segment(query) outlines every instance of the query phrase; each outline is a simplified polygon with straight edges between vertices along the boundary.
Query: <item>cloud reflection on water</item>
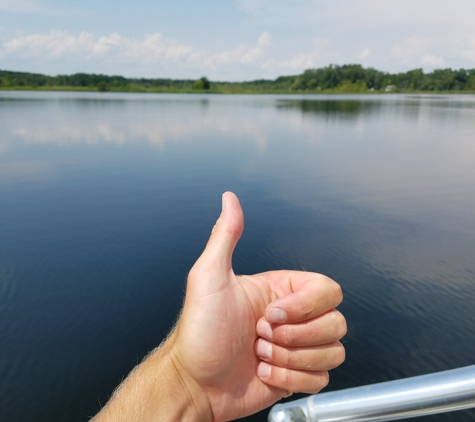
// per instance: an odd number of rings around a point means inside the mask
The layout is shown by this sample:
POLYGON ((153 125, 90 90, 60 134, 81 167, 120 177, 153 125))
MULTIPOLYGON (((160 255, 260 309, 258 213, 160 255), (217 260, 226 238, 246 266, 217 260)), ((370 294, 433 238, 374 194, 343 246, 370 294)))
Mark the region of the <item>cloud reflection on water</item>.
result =
MULTIPOLYGON (((49 166, 47 156, 32 163, 28 154, 16 155, 20 143, 29 148, 49 144, 64 147, 109 144, 130 148, 144 142, 150 144, 157 154, 166 154, 163 147, 177 143, 177 148, 198 150, 219 141, 220 145, 236 145, 247 154, 246 172, 274 172, 276 166, 282 169, 282 183, 300 185, 294 177, 332 180, 332 186, 357 200, 361 193, 366 205, 375 197, 373 206, 392 207, 419 200, 430 186, 430 192, 462 188, 475 158, 475 144, 471 138, 475 127, 474 108, 475 100, 471 97, 384 96, 280 97, 177 96, 117 95, 54 95, 35 93, 31 95, 32 103, 22 92, 22 106, 8 110, 11 117, 2 122, 3 135, 0 141, 0 156, 5 162, 1 173, 11 175, 45 171, 57 161, 58 151, 49 166), (380 198, 389 192, 388 202, 382 203, 380 198), (38 96, 44 99, 40 109, 37 104, 38 96), (407 186, 413 194, 408 196, 407 186)), ((283 190, 292 193, 295 188, 283 190)))

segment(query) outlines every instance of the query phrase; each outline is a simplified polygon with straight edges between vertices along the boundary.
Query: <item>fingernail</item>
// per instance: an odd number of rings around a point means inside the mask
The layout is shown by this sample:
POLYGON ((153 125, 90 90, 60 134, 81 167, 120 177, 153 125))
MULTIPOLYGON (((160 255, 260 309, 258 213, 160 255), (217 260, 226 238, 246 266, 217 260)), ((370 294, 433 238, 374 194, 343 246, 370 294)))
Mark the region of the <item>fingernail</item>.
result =
POLYGON ((223 193, 222 198, 222 211, 226 210, 225 209, 226 201, 226 197, 225 193, 223 193))
POLYGON ((272 340, 272 330, 270 324, 265 320, 261 319, 258 323, 256 327, 256 332, 258 336, 263 337, 269 340, 272 340))
POLYGON ((287 316, 284 310, 280 308, 272 308, 267 311, 266 316, 266 320, 270 323, 276 323, 280 324, 285 322, 287 318, 287 316))
POLYGON ((261 378, 267 378, 270 376, 271 370, 271 366, 268 364, 264 362, 260 362, 258 365, 257 370, 257 375, 261 378))
POLYGON ((262 339, 258 339, 256 347, 256 355, 260 357, 269 359, 272 355, 272 347, 271 343, 267 342, 268 341, 262 339))

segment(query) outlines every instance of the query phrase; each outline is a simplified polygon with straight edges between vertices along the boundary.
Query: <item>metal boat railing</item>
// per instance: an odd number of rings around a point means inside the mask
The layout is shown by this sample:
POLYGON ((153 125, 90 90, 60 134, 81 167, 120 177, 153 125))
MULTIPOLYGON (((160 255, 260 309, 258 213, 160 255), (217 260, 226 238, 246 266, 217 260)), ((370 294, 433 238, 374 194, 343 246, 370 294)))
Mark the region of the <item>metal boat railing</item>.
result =
POLYGON ((276 405, 270 410, 268 422, 354 422, 387 421, 434 414, 470 408, 475 406, 475 365, 421 376, 332 392, 324 393, 285 403, 276 405))

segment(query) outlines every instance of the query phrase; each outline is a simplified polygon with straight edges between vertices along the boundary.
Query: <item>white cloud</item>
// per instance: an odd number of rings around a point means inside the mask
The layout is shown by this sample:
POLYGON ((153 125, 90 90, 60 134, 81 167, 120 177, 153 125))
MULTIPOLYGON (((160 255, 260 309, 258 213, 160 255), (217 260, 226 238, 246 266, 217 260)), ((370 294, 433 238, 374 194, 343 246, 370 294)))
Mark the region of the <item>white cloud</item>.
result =
POLYGON ((371 54, 371 50, 370 48, 366 48, 357 56, 359 60, 364 60, 368 58, 371 54))
POLYGON ((391 49, 388 58, 390 61, 402 63, 410 67, 415 67, 421 64, 422 57, 426 56, 429 57, 427 50, 431 45, 431 41, 427 37, 417 36, 411 36, 413 37, 406 38, 403 43, 394 45, 391 49))
POLYGON ((5 42, 0 50, 0 57, 19 56, 25 58, 72 58, 83 60, 112 57, 121 62, 138 60, 148 62, 162 58, 169 59, 177 59, 189 56, 192 51, 191 47, 180 44, 174 40, 165 39, 160 33, 148 35, 141 40, 125 37, 115 33, 108 36, 94 37, 92 33, 82 32, 77 37, 64 31, 52 31, 48 34, 34 34, 21 37, 5 42))
POLYGON ((425 37, 419 36, 411 36, 413 37, 406 38, 402 44, 398 44, 393 46, 391 50, 391 55, 396 58, 402 60, 412 60, 414 56, 418 55, 424 50, 429 47, 431 43, 429 39, 425 37))
POLYGON ((0 47, 0 58, 15 58, 49 60, 54 59, 82 61, 103 61, 123 63, 152 64, 162 62, 181 62, 204 68, 214 68, 218 66, 240 63, 248 64, 255 63, 266 53, 266 49, 272 44, 272 38, 268 32, 264 32, 257 40, 254 46, 239 45, 238 47, 216 53, 212 53, 206 50, 200 50, 193 47, 165 37, 159 33, 149 34, 140 39, 123 36, 117 33, 99 37, 87 32, 82 32, 76 36, 64 31, 52 31, 47 34, 35 34, 23 36, 4 42, 0 47))
MULTIPOLYGON (((252 64, 257 62, 261 57, 265 55, 267 47, 271 45, 271 36, 268 32, 264 32, 257 40, 257 46, 253 47, 249 47, 245 45, 241 45, 231 50, 218 52, 213 54, 206 51, 202 51, 194 53, 191 58, 195 62, 200 63, 203 67, 216 68, 221 65, 226 65, 236 63, 252 64)), ((260 65, 265 65, 265 62, 260 65)))
POLYGON ((256 47, 246 52, 240 61, 244 63, 251 63, 255 62, 258 58, 262 56, 263 52, 262 51, 259 47, 256 47))
POLYGON ((446 64, 443 58, 432 55, 426 54, 424 54, 421 59, 421 63, 424 65, 431 67, 441 67, 446 65, 446 64))
POLYGON ((265 32, 258 38, 257 42, 258 46, 263 48, 268 47, 272 44, 272 39, 271 35, 267 32, 265 32))
POLYGON ((475 62, 475 50, 464 50, 462 53, 463 57, 467 59, 475 62))
POLYGON ((466 33, 464 34, 458 34, 448 37, 432 37, 414 36, 408 38, 403 42, 392 47, 389 55, 385 58, 394 65, 401 63, 410 68, 421 67, 427 69, 431 69, 445 67, 456 67, 452 63, 460 63, 464 66, 470 65, 467 63, 463 64, 463 59, 468 60, 475 61, 475 36, 466 33))
POLYGON ((205 51, 195 53, 192 57, 193 61, 201 64, 206 67, 215 68, 221 65, 226 65, 234 63, 254 63, 262 54, 261 49, 257 47, 249 49, 245 45, 241 45, 229 51, 222 51, 218 53, 210 54, 205 51))
POLYGON ((289 60, 285 60, 280 63, 280 67, 289 68, 296 71, 299 70, 303 70, 314 67, 316 66, 319 59, 328 59, 333 55, 327 51, 327 47, 330 41, 326 39, 318 39, 320 38, 314 40, 314 44, 313 48, 310 52, 304 53, 299 53, 295 55, 289 60))
POLYGON ((279 65, 282 67, 286 67, 295 70, 299 69, 300 70, 310 68, 314 66, 315 61, 312 53, 305 54, 303 53, 299 53, 293 57, 289 60, 284 61, 279 65))
MULTIPOLYGON (((49 31, 49 26, 44 29, 28 30, 24 21, 0 27, 0 67, 26 71, 34 70, 44 73, 73 73, 77 71, 123 74, 128 76, 194 78, 204 74, 215 80, 242 80, 256 78, 274 78, 284 73, 299 72, 307 68, 356 62, 390 72, 405 71, 418 67, 428 70, 434 67, 472 68, 475 60, 475 32, 475 2, 471 0, 454 0, 450 3, 442 0, 390 0, 378 2, 371 0, 352 1, 348 0, 329 1, 301 0, 294 2, 287 0, 237 0, 241 12, 232 14, 233 31, 227 31, 225 20, 213 30, 217 33, 202 34, 184 27, 187 22, 177 20, 174 30, 176 39, 167 36, 168 26, 160 27, 160 32, 145 34, 144 28, 156 28, 158 23, 150 22, 150 13, 144 17, 144 25, 123 28, 125 8, 118 4, 117 19, 105 22, 103 27, 94 27, 103 15, 104 8, 87 3, 88 11, 53 8, 52 0, 0 0, 0 11, 32 11, 49 16, 44 24, 39 21, 29 27, 39 28, 62 16, 57 28, 76 28, 83 25, 84 32, 49 31), (88 13, 94 18, 74 21, 73 14, 88 13), (249 31, 260 30, 254 39, 248 39, 249 31), (315 38, 319 40, 315 46, 310 44, 315 38)), ((236 2, 231 2, 223 7, 236 8, 236 2)))

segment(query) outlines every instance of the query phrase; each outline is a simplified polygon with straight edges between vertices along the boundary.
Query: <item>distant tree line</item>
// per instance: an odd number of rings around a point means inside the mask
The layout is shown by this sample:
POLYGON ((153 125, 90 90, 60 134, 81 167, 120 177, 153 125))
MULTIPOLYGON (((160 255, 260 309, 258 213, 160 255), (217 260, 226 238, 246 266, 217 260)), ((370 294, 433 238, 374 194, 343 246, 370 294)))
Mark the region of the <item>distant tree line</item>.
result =
POLYGON ((126 91, 145 90, 157 88, 192 89, 195 82, 194 80, 186 80, 134 78, 127 78, 120 76, 111 76, 99 74, 94 74, 78 73, 71 75, 66 75, 48 76, 40 74, 22 72, 0 71, 0 87, 11 87, 54 88, 65 88, 70 87, 82 89, 105 91, 111 90, 120 91, 126 91))
POLYGON ((421 68, 402 73, 393 74, 382 72, 372 68, 365 68, 359 65, 330 66, 323 68, 306 70, 302 75, 296 77, 291 87, 294 90, 327 90, 338 89, 352 91, 381 90, 418 91, 454 91, 475 90, 475 69, 468 70, 462 69, 458 70, 446 69, 435 70, 430 73, 425 73, 421 68))
POLYGON ((205 77, 195 80, 190 79, 132 78, 94 74, 78 73, 71 75, 48 76, 40 74, 22 72, 0 71, 0 89, 68 89, 133 92, 211 92, 234 93, 278 93, 301 92, 356 92, 379 91, 407 92, 416 91, 475 91, 475 69, 465 70, 440 69, 426 74, 421 68, 396 74, 383 72, 372 68, 365 68, 357 64, 331 65, 326 67, 306 70, 302 75, 282 76, 274 80, 257 80, 245 82, 211 82, 205 77))

